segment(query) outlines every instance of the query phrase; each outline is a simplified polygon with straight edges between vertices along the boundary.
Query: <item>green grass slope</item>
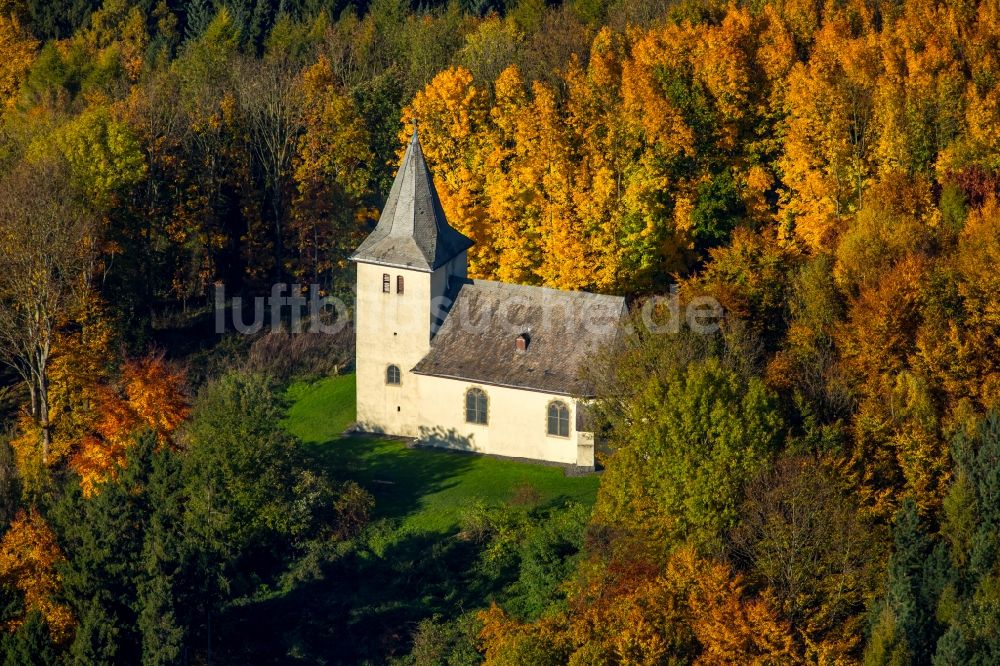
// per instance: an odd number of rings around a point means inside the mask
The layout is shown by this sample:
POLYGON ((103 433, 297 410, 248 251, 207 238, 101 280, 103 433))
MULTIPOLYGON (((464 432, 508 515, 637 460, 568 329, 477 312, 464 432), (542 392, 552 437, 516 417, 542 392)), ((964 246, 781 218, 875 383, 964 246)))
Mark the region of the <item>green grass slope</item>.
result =
POLYGON ((593 505, 598 485, 597 476, 566 477, 560 468, 447 451, 407 448, 405 441, 364 436, 344 436, 343 432, 355 419, 355 375, 345 375, 309 383, 298 383, 290 387, 287 426, 334 477, 355 480, 372 493, 376 500, 375 518, 398 519, 402 531, 447 533, 456 530, 463 509, 478 500, 493 504, 507 501, 527 488, 544 504, 569 500, 587 505, 593 505))

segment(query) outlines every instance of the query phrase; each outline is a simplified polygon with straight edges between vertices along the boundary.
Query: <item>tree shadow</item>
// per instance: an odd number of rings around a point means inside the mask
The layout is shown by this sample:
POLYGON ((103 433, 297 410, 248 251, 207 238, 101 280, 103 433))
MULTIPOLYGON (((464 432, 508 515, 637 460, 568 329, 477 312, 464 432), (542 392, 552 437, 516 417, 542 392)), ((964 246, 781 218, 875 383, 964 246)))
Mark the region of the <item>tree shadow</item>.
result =
POLYGON ((305 445, 304 451, 311 464, 335 481, 356 481, 375 497, 375 518, 403 519, 421 510, 421 499, 425 496, 454 487, 463 473, 474 463, 471 456, 451 455, 446 451, 413 447, 411 440, 395 439, 374 435, 351 434, 320 444, 305 445))
POLYGON ((461 434, 454 428, 446 429, 440 426, 434 427, 420 426, 419 435, 416 441, 418 446, 448 449, 453 451, 476 452, 475 445, 473 438, 461 434))
MULTIPOLYGON (((219 626, 219 663, 314 663, 337 664, 378 663, 409 653, 413 634, 420 621, 438 615, 450 619, 487 604, 513 582, 509 571, 485 572, 480 565, 480 545, 457 534, 400 529, 400 522, 423 509, 424 497, 456 486, 481 455, 474 452, 472 441, 456 432, 438 428, 423 430, 417 440, 394 439, 383 435, 351 434, 319 443, 305 443, 303 450, 311 467, 334 481, 354 480, 374 495, 376 502, 374 521, 362 536, 351 542, 322 544, 310 576, 285 592, 229 608, 219 626)), ((525 510, 547 510, 566 503, 571 498, 561 494, 541 499, 525 510)))
POLYGON ((360 544, 347 554, 323 565, 321 577, 298 585, 282 596, 231 608, 224 619, 225 629, 219 640, 228 663, 289 663, 290 657, 305 663, 383 663, 389 657, 405 655, 409 651, 412 633, 421 620, 439 614, 447 618, 478 607, 510 581, 489 579, 476 568, 478 550, 475 544, 455 537, 444 538, 433 533, 399 534, 391 545, 378 553, 360 544))

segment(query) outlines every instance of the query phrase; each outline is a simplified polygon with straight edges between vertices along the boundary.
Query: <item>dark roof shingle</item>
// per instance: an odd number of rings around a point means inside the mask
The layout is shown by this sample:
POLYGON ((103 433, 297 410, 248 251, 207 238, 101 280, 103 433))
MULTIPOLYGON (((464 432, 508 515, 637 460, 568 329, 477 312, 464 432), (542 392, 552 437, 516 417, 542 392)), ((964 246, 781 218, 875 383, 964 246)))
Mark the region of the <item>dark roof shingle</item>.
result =
POLYGON ((430 352, 413 368, 413 373, 582 397, 593 396, 594 390, 583 376, 582 370, 589 356, 601 348, 614 342, 626 312, 625 300, 620 297, 480 280, 455 280, 451 290, 452 305, 440 329, 432 340, 430 352), (523 352, 517 349, 516 338, 522 333, 527 335, 527 347, 523 352))
POLYGON ((352 260, 424 271, 434 271, 470 247, 473 242, 448 224, 421 149, 415 130, 405 154, 376 227, 351 257, 352 260))

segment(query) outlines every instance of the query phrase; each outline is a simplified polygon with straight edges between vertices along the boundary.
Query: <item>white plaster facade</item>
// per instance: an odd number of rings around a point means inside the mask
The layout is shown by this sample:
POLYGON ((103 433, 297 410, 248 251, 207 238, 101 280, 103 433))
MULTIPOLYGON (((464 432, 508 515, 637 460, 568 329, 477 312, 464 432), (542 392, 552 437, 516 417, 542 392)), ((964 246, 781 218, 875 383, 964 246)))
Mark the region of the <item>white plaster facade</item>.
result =
POLYGON ((420 394, 435 397, 423 402, 421 441, 434 445, 492 454, 590 467, 594 466, 592 434, 576 432, 576 401, 568 397, 521 389, 494 386, 438 377, 413 375, 417 380, 417 389, 420 394), (488 401, 488 425, 468 424, 465 419, 465 395, 470 388, 478 388, 486 393, 488 401), (563 402, 569 409, 569 437, 548 434, 547 423, 548 406, 554 401, 563 402))
POLYGON ((533 315, 524 309, 525 302, 538 310, 555 301, 563 323, 572 323, 567 309, 603 311, 616 323, 624 310, 623 299, 590 294, 467 280, 467 251, 473 242, 448 225, 415 130, 376 227, 351 258, 357 264, 356 336, 357 428, 364 431, 416 438, 425 444, 497 455, 562 463, 588 468, 594 467, 594 439, 591 433, 578 431, 580 402, 569 395, 578 385, 572 371, 583 359, 568 352, 585 350, 576 329, 560 333, 531 329, 533 315), (469 331, 447 307, 451 297, 473 299, 479 295, 487 299, 508 299, 495 312, 520 312, 518 322, 494 321, 483 329, 491 335, 476 338, 450 337, 448 331, 469 331), (467 422, 466 393, 475 388, 486 393, 486 424, 467 422), (553 434, 549 432, 548 409, 556 401, 568 410, 568 429, 562 420, 553 434), (515 332, 506 330, 511 322, 522 327, 515 332))
POLYGON ((561 463, 588 468, 594 467, 594 441, 592 433, 576 431, 578 400, 565 395, 415 374, 409 371, 428 353, 434 325, 434 299, 444 297, 449 277, 465 278, 466 257, 464 253, 432 273, 357 262, 356 355, 358 428, 363 431, 417 438, 423 444, 481 453, 561 463), (477 387, 486 393, 488 402, 487 425, 466 422, 466 391, 477 387), (569 437, 548 434, 548 406, 556 400, 569 408, 569 437), (387 369, 392 364, 401 369, 399 385, 387 384, 387 369), (384 276, 389 275, 390 293, 382 292, 384 276), (397 277, 403 277, 403 294, 397 294, 397 277))
POLYGON ((366 431, 413 437, 417 437, 424 422, 420 417, 422 403, 415 378, 409 371, 428 353, 434 325, 432 308, 435 298, 443 298, 450 277, 464 278, 466 273, 466 254, 462 253, 434 272, 428 272, 357 262, 357 294, 355 320, 356 331, 357 415, 359 427, 366 431), (396 365, 401 371, 400 385, 386 384, 388 365, 396 365), (385 275, 389 276, 389 293, 385 293, 382 287, 385 275), (397 293, 398 280, 403 277, 403 294, 397 293))

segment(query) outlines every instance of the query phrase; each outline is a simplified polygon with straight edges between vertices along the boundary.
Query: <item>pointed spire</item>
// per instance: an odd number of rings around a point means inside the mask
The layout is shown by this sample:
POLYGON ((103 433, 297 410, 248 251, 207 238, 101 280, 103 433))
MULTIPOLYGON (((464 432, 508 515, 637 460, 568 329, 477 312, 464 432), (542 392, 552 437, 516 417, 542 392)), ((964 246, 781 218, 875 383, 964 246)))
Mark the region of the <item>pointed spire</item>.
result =
POLYGON ((450 226, 447 221, 422 152, 417 131, 417 121, 414 117, 412 136, 383 209, 377 226, 352 256, 351 260, 428 271, 434 271, 471 246, 473 242, 450 226))

